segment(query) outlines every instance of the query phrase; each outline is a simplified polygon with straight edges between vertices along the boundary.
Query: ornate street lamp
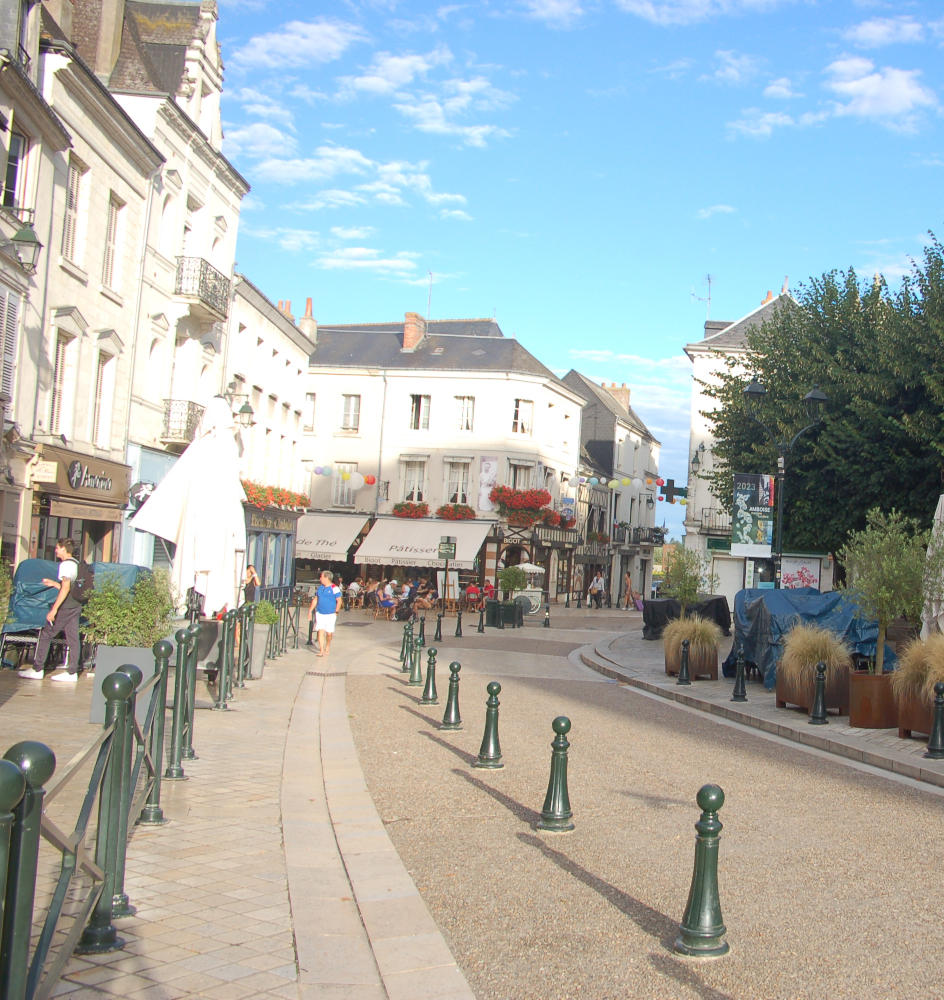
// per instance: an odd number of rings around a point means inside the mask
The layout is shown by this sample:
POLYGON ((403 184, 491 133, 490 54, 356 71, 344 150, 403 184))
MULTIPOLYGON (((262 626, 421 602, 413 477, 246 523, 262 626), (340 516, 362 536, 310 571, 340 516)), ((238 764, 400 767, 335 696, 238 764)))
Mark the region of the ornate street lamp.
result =
POLYGON ((11 239, 0 242, 0 248, 13 251, 14 255, 21 266, 29 275, 35 273, 42 246, 36 235, 31 223, 27 222, 15 233, 11 239))

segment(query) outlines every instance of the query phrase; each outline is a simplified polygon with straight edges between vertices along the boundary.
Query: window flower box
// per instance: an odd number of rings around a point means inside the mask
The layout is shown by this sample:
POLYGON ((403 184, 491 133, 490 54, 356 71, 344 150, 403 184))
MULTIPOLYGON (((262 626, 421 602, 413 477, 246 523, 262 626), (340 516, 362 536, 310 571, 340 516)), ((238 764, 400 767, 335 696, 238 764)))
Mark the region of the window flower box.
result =
POLYGON ((426 502, 417 503, 406 501, 394 504, 393 513, 397 517, 409 519, 419 519, 428 516, 429 512, 429 506, 426 502))
POLYGON ((439 507, 436 511, 436 517, 447 520, 465 520, 474 519, 476 515, 474 510, 470 505, 456 503, 454 504, 445 504, 439 507))

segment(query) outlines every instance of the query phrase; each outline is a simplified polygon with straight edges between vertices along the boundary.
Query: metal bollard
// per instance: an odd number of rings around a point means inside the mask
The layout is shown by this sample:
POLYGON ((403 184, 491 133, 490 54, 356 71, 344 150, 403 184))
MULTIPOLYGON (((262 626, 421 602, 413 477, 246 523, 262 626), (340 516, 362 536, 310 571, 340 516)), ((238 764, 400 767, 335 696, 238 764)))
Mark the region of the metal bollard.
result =
POLYGON ((412 623, 408 622, 406 626, 406 644, 405 655, 401 669, 401 672, 410 672, 412 668, 412 664, 414 644, 413 632, 412 627, 412 623))
POLYGON ((569 743, 567 735, 571 728, 571 720, 562 716, 554 719, 552 726, 556 736, 552 742, 552 755, 549 781, 540 820, 537 825, 538 829, 556 832, 566 832, 574 829, 568 791, 567 772, 569 743))
POLYGON ((425 615, 419 617, 419 635, 425 644, 426 639, 425 628, 425 615))
POLYGON ((128 833, 129 814, 134 793, 131 783, 131 768, 134 755, 134 733, 136 722, 136 703, 137 691, 143 679, 143 672, 134 664, 123 664, 118 669, 132 681, 132 692, 128 702, 127 713, 120 746, 120 759, 122 763, 120 778, 120 803, 115 834, 117 849, 115 857, 115 870, 112 903, 112 917, 132 916, 137 909, 130 904, 128 896, 124 891, 125 861, 128 833))
POLYGON ((677 685, 690 686, 691 682, 689 670, 689 661, 690 639, 683 639, 681 642, 680 665, 677 681, 677 685))
POLYGON ((407 682, 408 686, 423 686, 424 682, 422 671, 422 654, 423 642, 418 636, 413 648, 413 653, 410 676, 407 682))
POLYGON ((49 747, 36 741, 23 741, 12 746, 4 756, 4 761, 16 768, 20 781, 5 766, 7 784, 10 788, 10 799, 14 798, 18 787, 23 790, 11 808, 12 818, 8 825, 8 850, 5 904, 2 911, 2 934, 0 938, 0 996, 20 999, 27 996, 30 943, 45 785, 53 774, 56 764, 55 755, 49 747))
POLYGON ((503 630, 505 626, 504 621, 504 610, 505 606, 503 602, 499 602, 497 606, 497 627, 502 630, 503 630))
POLYGON ((425 686, 421 700, 421 704, 438 705, 438 699, 435 676, 437 649, 431 646, 426 654, 428 659, 425 686))
MULTIPOLYGON (((6 894, 7 876, 10 860, 11 837, 15 817, 14 810, 21 801, 26 790, 26 779, 24 774, 14 762, 2 758, 0 762, 0 900, 5 900, 6 894)), ((0 915, 0 943, 3 939, 2 928, 2 915, 0 915)), ((4 974, 0 971, 0 983, 4 974)))
POLYGON ((545 618, 543 624, 543 628, 550 628, 551 626, 549 614, 549 602, 546 606, 545 618))
POLYGON ((253 677, 252 668, 255 616, 256 605, 252 602, 245 604, 245 612, 244 616, 245 624, 245 636, 243 642, 245 653, 244 659, 245 667, 245 676, 251 679, 258 679, 253 677))
POLYGON ((814 684, 814 696, 808 724, 817 725, 828 724, 825 695, 826 681, 826 665, 822 661, 816 664, 816 676, 814 684))
POLYGON ((932 720, 932 725, 926 752, 922 756, 927 759, 944 759, 944 683, 938 681, 934 686, 935 695, 932 720))
POLYGON ((403 629, 403 633, 401 641, 401 646, 398 658, 402 664, 406 660, 407 637, 409 629, 409 623, 405 623, 403 629))
POLYGON ((736 661, 736 672, 734 690, 730 700, 734 702, 747 702, 745 678, 745 671, 743 655, 743 645, 739 643, 736 661))
POLYGON ((456 661, 449 664, 450 675, 446 707, 440 729, 445 730, 458 730, 462 728, 459 706, 459 674, 462 666, 456 661))
POLYGON ((201 627, 198 622, 190 627, 185 668, 187 678, 183 738, 183 744, 181 754, 183 759, 198 759, 193 747, 193 730, 195 714, 196 681, 197 671, 198 649, 201 627))
POLYGON ((487 692, 489 696, 486 703, 486 717, 484 733, 477 760, 473 763, 473 767, 494 769, 503 768, 498 729, 499 709, 500 702, 497 696, 501 690, 501 684, 494 681, 487 684, 487 692))
POLYGON ((141 825, 160 825, 166 822, 160 804, 166 707, 169 663, 174 647, 168 640, 159 640, 152 648, 155 658, 156 673, 160 674, 155 696, 157 703, 150 736, 150 750, 152 773, 152 782, 146 802, 136 822, 141 825))
POLYGON ((456 624, 455 637, 462 637, 462 613, 461 609, 457 609, 457 615, 456 624))
POLYGON ((104 874, 102 891, 76 949, 77 954, 110 952, 124 947, 124 941, 118 937, 112 921, 112 913, 117 855, 122 848, 117 837, 119 811, 122 807, 121 796, 122 783, 120 749, 123 744, 124 730, 128 723, 129 703, 133 693, 133 681, 125 674, 118 670, 102 680, 102 691, 106 701, 105 728, 114 725, 111 749, 102 783, 99 799, 98 828, 96 839, 95 861, 104 874))
POLYGON ((185 774, 180 762, 182 758, 184 716, 188 677, 186 664, 189 659, 190 630, 181 628, 175 633, 176 649, 174 701, 173 699, 171 739, 167 766, 164 777, 170 780, 185 779, 185 774))
POLYGON ((484 615, 484 607, 480 607, 479 612, 479 617, 477 629, 477 633, 481 634, 485 632, 484 615))
POLYGON ((434 641, 442 641, 442 623, 443 615, 441 612, 437 614, 437 619, 436 628, 434 634, 434 641))
POLYGON ((243 620, 244 616, 242 607, 234 610, 235 619, 233 639, 233 668, 232 675, 234 688, 245 688, 245 678, 243 666, 243 647, 244 625, 243 620))
POLYGON ((720 787, 708 784, 700 789, 696 798, 702 813, 695 827, 697 832, 693 873, 689 896, 680 927, 680 934, 674 945, 676 951, 686 955, 700 957, 718 957, 729 952, 729 946, 724 939, 726 931, 722 918, 718 888, 718 855, 720 834, 723 827, 717 815, 724 802, 724 793, 720 787))

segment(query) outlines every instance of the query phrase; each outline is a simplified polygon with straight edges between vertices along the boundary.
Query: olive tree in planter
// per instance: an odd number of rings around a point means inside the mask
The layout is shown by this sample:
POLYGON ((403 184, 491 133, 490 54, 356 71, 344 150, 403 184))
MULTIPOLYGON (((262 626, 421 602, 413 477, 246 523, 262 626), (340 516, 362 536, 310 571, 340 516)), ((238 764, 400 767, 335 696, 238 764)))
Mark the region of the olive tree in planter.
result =
MULTIPOLYGON (((128 663, 137 666, 147 679, 155 670, 155 662, 152 648, 155 642, 171 635, 176 602, 169 575, 164 569, 141 572, 131 589, 125 586, 117 574, 105 572, 98 573, 94 588, 82 612, 84 620, 83 634, 86 641, 95 645, 95 668, 97 680, 93 688, 91 722, 101 722, 104 718, 104 701, 101 692, 101 678, 128 663)), ((147 705, 137 704, 138 721, 144 721, 147 705)))
POLYGON ((932 531, 921 528, 917 521, 892 509, 888 514, 874 507, 866 514, 866 528, 851 533, 837 557, 846 567, 848 593, 858 607, 861 617, 878 622, 878 636, 875 656, 867 671, 850 672, 850 726, 866 728, 891 728, 897 726, 897 714, 888 678, 884 671, 884 650, 889 625, 894 619, 903 618, 913 623, 919 623, 925 601, 940 601, 944 592, 944 545, 938 531, 932 541, 932 531))
POLYGON ((253 629, 252 652, 252 658, 250 668, 250 679, 260 679, 263 673, 270 629, 279 622, 279 613, 273 603, 267 600, 262 600, 256 604, 253 629))
POLYGON ((717 668, 721 631, 714 623, 709 623, 697 616, 687 616, 689 605, 696 603, 700 594, 715 589, 717 578, 710 571, 710 559, 691 549, 675 548, 665 560, 664 577, 660 591, 662 595, 676 599, 681 606, 679 619, 668 624, 663 632, 665 670, 668 675, 678 675, 681 662, 681 641, 689 639, 690 667, 691 671, 693 651, 698 650, 698 672, 717 678, 717 668), (706 628, 706 624, 714 625, 714 629, 706 628))

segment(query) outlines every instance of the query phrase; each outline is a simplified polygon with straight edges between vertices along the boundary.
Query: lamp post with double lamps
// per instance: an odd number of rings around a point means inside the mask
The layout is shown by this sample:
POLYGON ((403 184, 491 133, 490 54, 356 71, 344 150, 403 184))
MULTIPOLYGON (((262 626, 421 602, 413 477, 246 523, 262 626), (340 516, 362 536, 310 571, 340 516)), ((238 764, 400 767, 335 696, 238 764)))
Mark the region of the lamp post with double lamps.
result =
POLYGON ((803 399, 808 421, 789 441, 780 438, 757 416, 768 391, 756 378, 743 390, 748 415, 764 431, 768 438, 777 447, 778 457, 776 479, 776 498, 777 510, 774 554, 775 570, 775 589, 781 589, 781 574, 783 547, 783 517, 785 502, 784 486, 786 456, 790 454, 799 438, 819 424, 822 419, 822 411, 829 398, 816 385, 803 399))

